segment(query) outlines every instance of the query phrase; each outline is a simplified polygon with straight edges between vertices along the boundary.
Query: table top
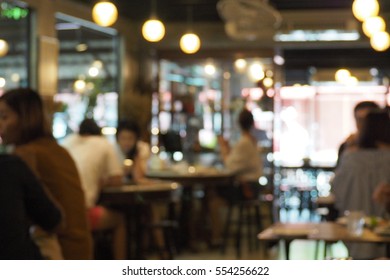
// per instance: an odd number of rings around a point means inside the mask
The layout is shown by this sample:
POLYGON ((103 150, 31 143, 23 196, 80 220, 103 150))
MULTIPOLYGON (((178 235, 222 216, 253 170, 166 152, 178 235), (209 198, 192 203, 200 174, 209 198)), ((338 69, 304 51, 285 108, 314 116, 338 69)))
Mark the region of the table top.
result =
POLYGON ((153 178, 163 180, 169 180, 176 181, 182 183, 200 183, 204 182, 208 183, 225 181, 230 182, 234 180, 234 174, 226 170, 222 170, 210 167, 211 168, 199 168, 192 166, 188 166, 190 167, 181 170, 177 169, 150 170, 149 170, 146 175, 149 178, 153 178))
POLYGON ((110 194, 117 193, 138 193, 157 192, 172 191, 177 189, 181 186, 178 183, 165 181, 150 180, 150 181, 143 183, 126 185, 114 187, 107 187, 102 189, 101 192, 104 193, 110 194))
POLYGON ((138 184, 134 184, 126 185, 115 187, 107 187, 102 189, 99 200, 99 203, 107 204, 132 205, 141 202, 164 201, 166 202, 171 200, 176 190, 180 189, 180 183, 170 181, 150 180, 150 181, 138 184))
POLYGON ((354 236, 348 233, 346 226, 332 222, 322 222, 320 223, 277 223, 272 225, 257 235, 259 240, 277 240, 281 239, 288 240, 301 239, 316 240, 320 240, 332 242, 342 241, 349 242, 359 242, 382 243, 390 243, 390 236, 382 236, 377 234, 368 228, 364 228, 362 236, 354 236))

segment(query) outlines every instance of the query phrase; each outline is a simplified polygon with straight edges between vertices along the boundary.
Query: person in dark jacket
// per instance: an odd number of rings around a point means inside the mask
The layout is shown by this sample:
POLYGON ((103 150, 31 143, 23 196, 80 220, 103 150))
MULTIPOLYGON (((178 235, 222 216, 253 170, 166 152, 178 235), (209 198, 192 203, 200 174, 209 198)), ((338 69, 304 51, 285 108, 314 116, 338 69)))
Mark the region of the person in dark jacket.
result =
POLYGON ((61 212, 48 196, 36 178, 24 162, 16 156, 8 155, 0 155, 0 253, 0 259, 14 260, 19 259, 26 260, 43 258, 38 247, 34 243, 30 236, 30 226, 33 224, 39 225, 44 229, 50 231, 60 224, 61 218, 61 212))

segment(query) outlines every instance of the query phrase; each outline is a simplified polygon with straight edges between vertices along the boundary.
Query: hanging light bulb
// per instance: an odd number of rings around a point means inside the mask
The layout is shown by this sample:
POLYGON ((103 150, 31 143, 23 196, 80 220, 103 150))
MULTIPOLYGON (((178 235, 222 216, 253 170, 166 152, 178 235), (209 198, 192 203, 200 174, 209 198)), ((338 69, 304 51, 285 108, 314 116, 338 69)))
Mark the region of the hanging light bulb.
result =
POLYGON ((165 35, 165 28, 164 24, 160 21, 156 19, 149 19, 143 24, 142 29, 142 33, 144 38, 148 41, 153 42, 157 42, 161 40, 162 40, 165 35))
POLYGON ((118 16, 118 12, 116 6, 112 3, 108 1, 101 1, 94 5, 92 12, 92 15, 94 22, 101 26, 106 27, 113 25, 116 21, 118 16))
POLYGON ((8 53, 9 47, 7 41, 6 41, 2 39, 0 39, 0 57, 4 56, 8 53))
POLYGON ((384 51, 388 49, 390 45, 390 37, 388 33, 384 31, 380 31, 382 32, 377 32, 372 35, 370 39, 370 43, 373 49, 377 51, 384 51))
POLYGON ((192 33, 187 33, 183 35, 180 40, 180 47, 183 52, 188 54, 192 54, 197 52, 200 48, 201 44, 199 37, 196 34, 192 33))
POLYGON ((162 40, 165 35, 165 27, 163 23, 159 20, 156 17, 156 0, 151 0, 151 15, 150 19, 145 22, 142 27, 142 34, 145 40, 152 42, 157 42, 161 40, 162 40))
POLYGON ((386 27, 386 24, 382 17, 377 16, 373 16, 375 17, 370 17, 366 19, 363 23, 362 27, 364 32, 366 36, 370 37, 375 33, 381 31, 385 31, 386 27))
POLYGON ((355 17, 359 20, 363 22, 366 18, 374 16, 377 16, 379 12, 379 3, 375 0, 356 0, 353 2, 352 9, 353 13, 355 17))
MULTIPOLYGON (((197 52, 200 48, 201 44, 200 38, 195 33, 191 32, 188 32, 182 36, 180 40, 180 47, 183 52, 188 54, 192 54, 197 52)), ((193 20, 192 9, 191 5, 187 7, 188 20, 188 24, 190 31, 193 20)))

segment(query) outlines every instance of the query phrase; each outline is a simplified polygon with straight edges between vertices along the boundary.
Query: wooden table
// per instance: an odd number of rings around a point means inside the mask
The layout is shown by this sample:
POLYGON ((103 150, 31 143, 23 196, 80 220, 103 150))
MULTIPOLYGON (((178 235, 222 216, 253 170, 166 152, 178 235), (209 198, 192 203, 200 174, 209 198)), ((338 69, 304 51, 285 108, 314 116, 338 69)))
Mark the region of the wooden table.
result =
POLYGON ((139 207, 141 205, 148 202, 152 202, 162 201, 168 203, 171 199, 173 192, 179 188, 180 184, 173 182, 152 180, 146 183, 127 185, 116 187, 109 187, 102 189, 99 201, 99 204, 107 205, 120 210, 126 215, 126 227, 128 239, 127 245, 128 243, 127 254, 129 259, 141 259, 142 255, 142 248, 141 243, 142 235, 140 218, 139 207), (130 236, 135 236, 133 240, 131 240, 130 236))
POLYGON ((219 184, 230 183, 234 181, 234 174, 225 170, 221 170, 210 167, 211 168, 198 168, 191 166, 186 169, 181 171, 177 170, 170 169, 160 170, 151 170, 147 172, 146 176, 153 179, 168 180, 178 182, 184 186, 191 186, 195 184, 199 184, 212 185, 219 184))
POLYGON ((285 248, 286 258, 289 259, 289 246, 292 241, 297 239, 312 240, 330 242, 335 242, 339 241, 348 242, 357 242, 380 243, 390 244, 390 237, 386 237, 378 235, 368 228, 364 228, 362 236, 354 236, 348 233, 346 226, 332 222, 323 222, 319 223, 277 223, 272 225, 257 235, 260 241, 268 241, 285 240, 285 248))
POLYGON ((205 230, 204 217, 207 217, 208 213, 208 208, 207 203, 208 197, 213 188, 219 186, 230 186, 234 184, 235 180, 235 175, 232 173, 225 170, 221 170, 211 167, 197 167, 189 166, 188 168, 180 170, 171 169, 159 170, 152 170, 147 172, 146 177, 155 179, 175 181, 179 183, 183 186, 182 203, 180 218, 180 225, 182 232, 182 237, 181 244, 186 247, 196 250, 196 244, 191 244, 195 238, 201 235, 205 235, 209 236, 209 234, 205 234, 205 230), (204 197, 202 201, 202 223, 204 224, 198 225, 194 224, 194 215, 193 211, 194 207, 192 201, 196 186, 201 186, 204 192, 204 197), (201 229, 202 232, 196 234, 196 229, 201 229))

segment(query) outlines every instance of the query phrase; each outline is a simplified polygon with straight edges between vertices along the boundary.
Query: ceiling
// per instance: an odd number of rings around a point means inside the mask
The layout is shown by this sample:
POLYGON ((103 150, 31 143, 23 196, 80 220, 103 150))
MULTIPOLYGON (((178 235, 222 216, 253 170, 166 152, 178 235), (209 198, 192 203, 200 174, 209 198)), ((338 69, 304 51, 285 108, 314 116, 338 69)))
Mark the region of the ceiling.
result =
MULTIPOLYGON (((273 34, 275 30, 260 30, 266 35, 262 35, 254 42, 233 40, 226 35, 223 28, 223 21, 217 11, 218 0, 154 0, 157 17, 167 24, 182 23, 188 22, 189 13, 191 13, 193 23, 199 26, 210 26, 205 23, 213 24, 217 26, 220 22, 220 28, 210 29, 200 35, 203 41, 207 42, 210 50, 214 48, 219 52, 209 52, 208 55, 224 53, 220 46, 229 46, 231 50, 249 49, 249 45, 252 49, 281 47, 287 59, 285 67, 298 68, 305 68, 309 65, 316 67, 337 67, 342 64, 360 67, 372 67, 376 66, 389 68, 390 62, 390 51, 380 53, 373 51, 370 47, 368 39, 362 34, 360 41, 343 43, 344 42, 305 43, 301 44, 291 43, 277 45, 273 40, 273 34), (213 46, 210 42, 217 42, 213 46)), ((306 29, 324 29, 355 28, 361 32, 361 25, 352 15, 351 10, 353 0, 269 0, 268 3, 281 13, 283 22, 279 30, 306 29)), ((132 21, 141 23, 151 16, 152 0, 111 0, 118 7, 119 15, 132 21)), ((381 9, 381 16, 390 24, 390 0, 379 0, 381 9)), ((72 0, 92 7, 97 0, 72 0)), ((169 39, 177 41, 177 33, 169 39)), ((172 51, 177 54, 177 47, 172 51)))
MULTIPOLYGON (((218 0, 155 0, 156 13, 159 18, 165 22, 185 22, 188 18, 188 11, 190 8, 194 22, 211 22, 222 21, 217 11, 217 6, 218 0)), ((305 11, 315 9, 351 9, 353 0, 269 0, 268 3, 278 10, 282 11, 301 10, 305 11)), ((118 8, 120 16, 135 21, 143 21, 149 17, 151 13, 152 0, 111 0, 118 8)), ((383 0, 379 0, 382 11, 390 11, 390 1, 383 0)), ((72 1, 92 6, 98 1, 94 0, 72 0, 72 1)))
MULTIPOLYGON (((188 15, 188 10, 191 10, 194 22, 217 22, 222 20, 218 14, 217 9, 217 4, 220 0, 111 0, 117 6, 120 16, 135 21, 143 21, 150 17, 151 11, 152 1, 155 1, 156 13, 159 18, 165 22, 183 22, 187 21, 188 15)), ((331 10, 340 9, 351 9, 353 0, 269 0, 268 3, 279 11, 314 10, 322 10, 327 9, 331 10)), ((390 1, 384 0, 379 0, 382 11, 390 11, 390 1)), ((94 0, 72 0, 75 2, 82 3, 91 7, 98 1, 94 0)))

